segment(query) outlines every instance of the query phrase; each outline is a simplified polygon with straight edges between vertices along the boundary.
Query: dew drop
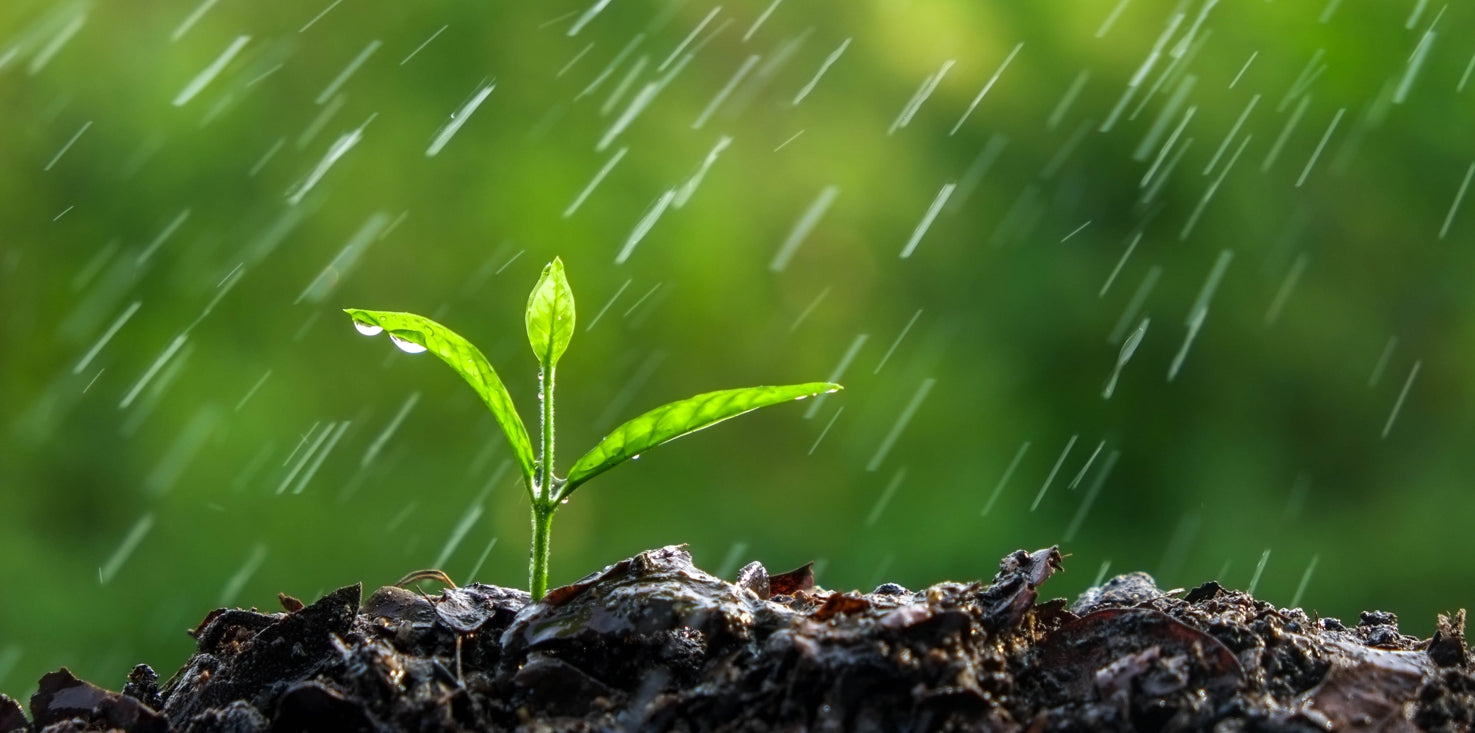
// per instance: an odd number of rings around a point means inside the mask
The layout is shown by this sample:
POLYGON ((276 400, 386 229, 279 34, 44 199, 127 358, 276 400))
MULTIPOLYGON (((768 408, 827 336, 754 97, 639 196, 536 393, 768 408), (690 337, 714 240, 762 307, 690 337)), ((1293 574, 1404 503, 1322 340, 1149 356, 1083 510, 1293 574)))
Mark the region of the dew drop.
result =
POLYGON ((374 336, 384 331, 383 327, 362 321, 354 320, 354 325, 358 332, 367 336, 374 336))
POLYGON ((406 353, 413 354, 423 353, 427 351, 427 347, 391 333, 390 336, 391 341, 400 349, 406 353))

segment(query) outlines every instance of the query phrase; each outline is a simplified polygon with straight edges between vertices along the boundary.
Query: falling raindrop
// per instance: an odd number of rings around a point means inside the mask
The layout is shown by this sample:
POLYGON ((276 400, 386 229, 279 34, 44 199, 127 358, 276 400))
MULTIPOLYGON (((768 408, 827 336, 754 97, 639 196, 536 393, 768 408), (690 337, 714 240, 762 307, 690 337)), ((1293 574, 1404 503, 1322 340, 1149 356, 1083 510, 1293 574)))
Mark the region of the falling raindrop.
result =
POLYGON ((1106 479, 1114 467, 1119 457, 1119 452, 1114 450, 1108 456, 1088 489, 1084 498, 1066 531, 1062 538, 1062 542, 1071 542, 1075 537, 1089 511, 1097 498, 1106 479))
POLYGON ((796 332, 799 328, 817 308, 820 304, 832 291, 832 286, 826 286, 801 312, 789 328, 790 333, 796 332))
POLYGON ((677 195, 677 189, 669 189, 662 193, 637 223, 625 242, 615 259, 615 264, 623 264, 629 257, 635 247, 649 232, 677 195))
POLYGON ((341 0, 333 0, 328 6, 311 19, 299 29, 299 33, 304 32, 313 25, 325 15, 343 1, 341 0))
POLYGON ((805 131, 802 129, 781 143, 773 149, 773 152, 777 152, 799 137, 805 131))
POLYGON ((1069 484, 1067 488, 1072 490, 1076 488, 1083 479, 1104 447, 1106 441, 1103 439, 1089 457, 1085 463, 1069 484))
POLYGON ((321 302, 334 291, 343 278, 353 269, 369 245, 373 243, 391 221, 390 216, 382 212, 374 212, 364 223, 337 254, 299 295, 293 304, 306 300, 311 303, 321 302))
POLYGON ((484 496, 477 496, 473 500, 471 505, 458 522, 449 535, 445 544, 431 567, 443 568, 471 528, 483 513, 484 496))
POLYGON ((1030 446, 1030 441, 1024 441, 1016 453, 981 511, 980 516, 988 515, 1030 446))
POLYGON ((474 581, 479 574, 481 569, 490 553, 496 545, 498 541, 498 537, 492 537, 480 555, 476 563, 466 577, 467 582, 474 581))
MULTIPOLYGON (((868 334, 863 333, 857 335, 840 360, 838 364, 825 379, 826 382, 837 383, 843 378, 848 367, 860 349, 868 339, 868 334)), ((812 419, 824 403, 827 392, 821 394, 817 399, 813 401, 804 414, 804 419, 812 419)))
POLYGON ((1235 86, 1247 70, 1258 54, 1258 50, 1252 53, 1232 80, 1228 87, 1231 89, 1235 86))
POLYGON ((955 183, 950 182, 943 185, 921 220, 914 229, 910 238, 900 253, 900 258, 905 259, 911 255, 939 213, 945 205, 955 188, 955 183))
POLYGON ((822 63, 819 69, 809 81, 799 91, 791 103, 796 106, 810 93, 826 72, 840 57, 848 47, 852 39, 848 36, 822 63))
POLYGON ((43 170, 48 172, 81 136, 92 125, 92 121, 88 119, 81 127, 62 147, 50 160, 43 170))
POLYGON ((1304 114, 1311 100, 1310 94, 1301 97, 1297 105, 1293 110, 1285 125, 1271 147, 1261 165, 1261 172, 1267 172, 1274 164, 1292 133, 1304 114))
POLYGON ((186 342, 187 334, 182 333, 177 336, 135 384, 119 403, 119 409, 125 409, 129 407, 149 383, 179 350, 186 342))
POLYGON ((1421 360, 1416 360, 1396 401, 1382 430, 1381 437, 1387 438, 1408 394, 1409 391, 1421 367, 1421 360))
POLYGON ((866 466, 866 471, 876 471, 879 467, 924 400, 935 384, 937 380, 929 377, 923 380, 915 394, 899 416, 893 423, 890 431, 886 436, 866 466))
POLYGON ((842 405, 835 413, 815 440, 810 449, 807 455, 813 455, 818 446, 843 411, 844 407, 842 405))
POLYGON ((590 51, 594 48, 595 42, 590 42, 555 74, 555 78, 561 77, 569 71, 580 60, 590 51))
MULTIPOLYGON (((1131 0, 1120 0, 1112 10, 1095 33, 1095 38, 1103 38, 1131 0)), ((1098 585, 1100 579, 1097 580, 1098 585)))
POLYGON ((457 111, 452 113, 447 122, 438 130, 436 135, 425 151, 426 157, 434 157, 442 150, 495 88, 495 83, 489 80, 484 80, 479 87, 463 105, 457 111))
POLYGON ((399 65, 403 66, 450 26, 443 25, 401 61, 399 65))
POLYGON ((109 327, 84 356, 73 368, 74 375, 85 370, 88 365, 116 334, 122 327, 136 312, 141 305, 141 301, 134 301, 109 327))
POLYGON ((367 466, 372 462, 394 434, 417 403, 421 394, 417 391, 411 394, 384 429, 369 446, 360 462, 360 466, 367 466))
POLYGON ((1305 570, 1300 580, 1290 603, 1291 608, 1295 608, 1299 607, 1304 592, 1319 561, 1320 554, 1315 554, 1305 570))
MULTIPOLYGON (((925 101, 929 98, 948 71, 955 63, 955 59, 947 59, 937 73, 927 76, 923 81, 920 86, 892 123, 886 134, 892 135, 899 129, 907 126, 925 101)), ((961 126, 963 119, 957 124, 961 126)), ((982 93, 978 96, 981 100, 982 93)))
POLYGON ((1311 486, 1311 477, 1305 473, 1301 473, 1297 477, 1288 497, 1282 517, 1286 521, 1293 521, 1299 518, 1304 507, 1306 498, 1311 486))
MULTIPOLYGON (((1024 43, 1020 42, 1015 45, 1011 51, 981 90, 972 101, 964 113, 950 131, 949 136, 955 135, 992 87, 996 83, 1007 67, 1023 47, 1024 43)), ((934 87, 947 69, 946 65, 937 75, 936 80, 931 83, 934 87)), ((928 89, 929 94, 932 89, 928 89)))
POLYGON ((1205 208, 1216 192, 1253 136, 1247 133, 1218 176, 1208 187, 1189 216, 1179 235, 1180 241, 1185 241, 1191 233, 1205 208))
POLYGON ((739 565, 749 546, 747 542, 740 540, 734 542, 722 561, 717 567, 716 576, 720 578, 731 578, 738 569, 739 565))
POLYGON ((111 581, 151 529, 154 523, 154 517, 151 512, 146 513, 137 520, 106 562, 99 569, 99 584, 106 585, 111 581))
POLYGON ((385 532, 393 532, 417 509, 418 505, 416 502, 411 502, 400 509, 390 520, 385 527, 385 532))
POLYGON ((222 590, 218 603, 222 606, 228 606, 234 603, 250 578, 260 567, 266 558, 268 549, 264 543, 259 542, 254 545, 252 550, 243 564, 231 577, 226 583, 222 590))
POLYGON ((1057 127, 1084 87, 1090 76, 1089 70, 1082 69, 1053 109, 1047 120, 1046 129, 1052 130, 1057 127))
POLYGON ((1475 177, 1475 162, 1472 162, 1467 171, 1443 222, 1438 235, 1440 239, 1444 239, 1448 232, 1451 224, 1471 182, 1472 177, 1475 177))
POLYGON ((201 4, 194 9, 175 29, 171 34, 170 39, 171 43, 177 41, 191 29, 200 19, 200 18, 214 6, 218 0, 204 0, 201 4))
POLYGON ((885 487, 867 516, 864 526, 871 527, 875 525, 893 497, 896 491, 904 480, 907 473, 906 467, 900 467, 885 487))
POLYGON ((795 252, 812 230, 839 193, 839 187, 832 185, 824 188, 803 214, 790 231, 783 244, 770 263, 770 271, 781 272, 787 267, 795 252))
POLYGON ((1253 595, 1270 556, 1271 551, 1268 547, 1262 554, 1257 564, 1249 584, 1246 590, 1247 594, 1253 595))
POLYGON ((617 150, 567 208, 563 211, 563 217, 567 218, 577 211, 578 209, 593 191, 603 180, 613 168, 624 156, 628 150, 627 146, 617 150))
POLYGON ((1034 511, 1039 505, 1045 494, 1064 462, 1066 457, 1078 438, 1078 434, 1073 434, 1066 445, 1047 477, 1039 492, 1033 502, 1030 511, 1034 511))
POLYGON ((1367 383, 1368 388, 1375 387, 1377 383, 1381 380, 1382 375, 1397 344, 1398 338, 1395 336, 1390 338, 1376 363, 1367 383))
POLYGON ((751 37, 767 20, 773 12, 783 0, 774 0, 771 4, 758 16, 742 38, 743 43, 748 41, 751 37))
POLYGON ((362 140, 364 130, 378 113, 374 114, 360 126, 339 136, 329 147, 324 156, 308 174, 305 178, 292 187, 287 193, 288 202, 294 206, 298 205, 323 177, 331 167, 362 140))
POLYGON ((1208 175, 1216 165, 1260 99, 1261 94, 1255 94, 1247 104, 1205 168, 1203 174, 1208 175))
POLYGON ((1320 155, 1346 110, 1346 108, 1339 108, 1330 124, 1296 182, 1296 187, 1301 187, 1310 173, 1317 159, 1320 155))
POLYGON ((709 121, 712 116, 744 79, 751 70, 762 58, 755 54, 747 57, 727 83, 717 93, 692 124, 691 129, 695 130, 700 129, 709 121))
POLYGON ((234 57, 250 40, 250 35, 240 35, 225 49, 223 53, 204 69, 195 76, 178 94, 172 102, 173 106, 180 107, 187 103, 215 79, 227 66, 234 57))
POLYGON ((1191 511, 1185 513, 1179 520, 1166 545, 1154 576, 1160 582, 1170 582, 1179 575, 1193 541, 1201 526, 1201 518, 1198 512, 1191 511))
POLYGON ((1144 336, 1149 324, 1149 318, 1143 318, 1136 329, 1127 338, 1120 349, 1115 367, 1102 393, 1102 399, 1109 399, 1113 394, 1123 369, 1130 360, 1144 336))
POLYGON ((1267 326, 1274 324, 1278 318, 1286 302, 1296 287, 1308 263, 1307 256, 1304 252, 1298 255, 1265 315, 1264 322, 1267 326))

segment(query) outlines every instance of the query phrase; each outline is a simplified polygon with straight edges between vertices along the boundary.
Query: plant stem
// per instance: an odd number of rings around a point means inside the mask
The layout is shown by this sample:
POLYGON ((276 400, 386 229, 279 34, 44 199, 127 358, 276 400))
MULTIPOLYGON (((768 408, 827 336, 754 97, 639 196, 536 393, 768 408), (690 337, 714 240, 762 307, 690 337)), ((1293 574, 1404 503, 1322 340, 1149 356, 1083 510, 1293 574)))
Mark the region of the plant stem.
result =
POLYGON ((548 583, 548 573, 552 517, 558 505, 556 498, 557 489, 554 471, 554 383, 556 370, 552 368, 540 369, 539 385, 541 412, 541 459, 538 464, 536 483, 533 493, 532 541, 529 588, 533 600, 538 601, 546 594, 548 583))
POLYGON ((552 520, 556 505, 548 505, 538 502, 533 506, 532 527, 533 542, 530 563, 530 593, 534 601, 541 600, 547 591, 550 542, 552 520))
POLYGON ((540 377, 539 382, 541 414, 541 459, 539 463, 538 490, 539 498, 551 502, 554 488, 554 393, 556 369, 551 367, 546 369, 540 368, 540 377))

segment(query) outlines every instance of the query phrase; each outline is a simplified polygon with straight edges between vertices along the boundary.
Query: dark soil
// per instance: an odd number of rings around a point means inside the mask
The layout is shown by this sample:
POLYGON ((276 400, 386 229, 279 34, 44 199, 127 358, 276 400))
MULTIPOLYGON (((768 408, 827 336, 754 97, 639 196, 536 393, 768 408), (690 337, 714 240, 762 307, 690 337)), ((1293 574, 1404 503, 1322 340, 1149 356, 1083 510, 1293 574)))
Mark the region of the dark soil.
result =
POLYGON ((380 588, 362 603, 360 586, 344 587, 307 606, 283 595, 284 613, 216 609, 193 632, 198 652, 161 688, 152 669, 138 665, 120 694, 78 680, 65 669, 43 676, 26 718, 17 702, 0 695, 0 730, 230 731, 651 730, 797 731, 1084 730, 1341 731, 1470 730, 1475 720, 1475 656, 1464 646, 1464 612, 1441 618, 1432 640, 1400 635, 1394 615, 1370 611, 1354 625, 1273 606, 1210 582, 1187 593, 1162 593, 1144 573, 1120 576, 1075 601, 1038 602, 1038 587, 1061 567, 1055 548, 1006 556, 992 583, 941 583, 916 592, 889 583, 868 594, 830 592, 816 587, 808 567, 773 577, 754 562, 731 584, 694 567, 684 547, 666 547, 624 560, 532 604, 525 592, 477 584, 430 596, 394 587, 380 588))

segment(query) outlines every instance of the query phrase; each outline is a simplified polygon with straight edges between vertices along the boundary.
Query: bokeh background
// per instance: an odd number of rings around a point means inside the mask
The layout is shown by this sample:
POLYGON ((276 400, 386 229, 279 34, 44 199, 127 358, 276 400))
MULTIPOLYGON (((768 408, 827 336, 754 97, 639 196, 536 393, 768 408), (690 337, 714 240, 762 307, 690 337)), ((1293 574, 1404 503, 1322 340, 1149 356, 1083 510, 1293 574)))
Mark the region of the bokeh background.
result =
POLYGON ((431 564, 458 578, 524 587, 529 515, 502 437, 475 395, 443 364, 356 334, 341 307, 411 310, 442 320, 485 350, 532 424, 536 375, 521 312, 543 263, 562 256, 578 299, 579 329, 558 376, 562 467, 621 420, 668 400, 721 387, 837 378, 845 393, 753 414, 653 452, 581 489, 554 524, 555 585, 646 548, 686 541, 703 567, 727 574, 754 558, 779 571, 815 559, 822 585, 844 589, 991 577, 1003 553, 1059 543, 1070 558, 1045 595, 1074 595, 1104 573, 1147 569, 1168 589, 1214 580, 1349 621, 1370 607, 1399 612, 1408 631, 1428 634, 1436 612, 1475 606, 1475 567, 1469 549, 1475 467, 1475 205, 1468 190, 1475 167, 1475 6, 1437 0, 1215 3, 597 0, 515 3, 191 0, 148 4, 10 0, 0 6, 0 690, 26 696, 41 672, 61 666, 116 689, 136 661, 170 674, 192 649, 185 631, 220 604, 275 608, 278 591, 308 599, 347 583, 384 584, 431 564))

